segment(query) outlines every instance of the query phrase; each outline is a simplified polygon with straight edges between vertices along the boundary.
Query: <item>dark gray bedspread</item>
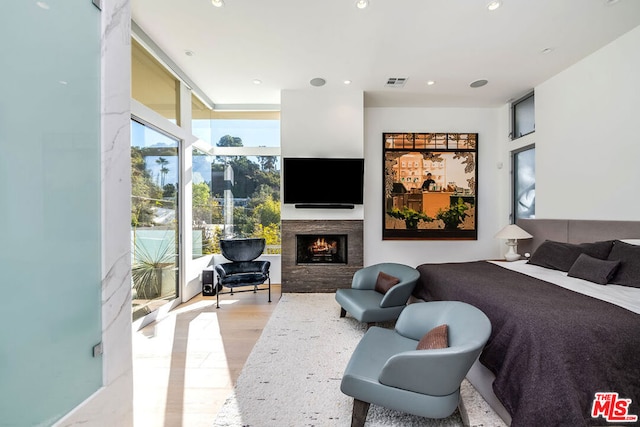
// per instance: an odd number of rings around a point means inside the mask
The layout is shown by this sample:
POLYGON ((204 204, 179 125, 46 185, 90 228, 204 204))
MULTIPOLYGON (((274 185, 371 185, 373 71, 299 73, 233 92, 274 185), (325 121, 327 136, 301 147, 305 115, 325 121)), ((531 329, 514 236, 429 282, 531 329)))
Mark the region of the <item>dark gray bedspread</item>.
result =
POLYGON ((603 418, 591 419, 591 407, 595 392, 618 392, 621 398, 632 399, 629 414, 640 415, 640 315, 619 307, 483 261, 465 263, 425 264, 418 266, 420 278, 413 295, 426 300, 455 300, 467 302, 481 309, 490 319, 494 330, 479 360, 497 376, 493 386, 494 392, 512 416, 512 426, 563 426, 608 425, 603 418))

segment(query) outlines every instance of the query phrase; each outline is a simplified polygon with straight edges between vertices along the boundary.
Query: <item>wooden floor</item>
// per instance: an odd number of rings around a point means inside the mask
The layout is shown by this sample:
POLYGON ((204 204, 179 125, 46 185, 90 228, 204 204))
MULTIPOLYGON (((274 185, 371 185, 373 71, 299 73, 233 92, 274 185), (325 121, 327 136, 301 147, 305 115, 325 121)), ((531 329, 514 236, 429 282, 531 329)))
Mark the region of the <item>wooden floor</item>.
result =
POLYGON ((220 308, 216 310, 215 297, 196 297, 172 311, 164 318, 133 334, 134 416, 134 427, 188 427, 211 426, 219 410, 232 391, 236 380, 247 358, 281 296, 281 285, 272 285, 272 303, 267 303, 268 295, 266 291, 240 293, 220 296, 220 308))

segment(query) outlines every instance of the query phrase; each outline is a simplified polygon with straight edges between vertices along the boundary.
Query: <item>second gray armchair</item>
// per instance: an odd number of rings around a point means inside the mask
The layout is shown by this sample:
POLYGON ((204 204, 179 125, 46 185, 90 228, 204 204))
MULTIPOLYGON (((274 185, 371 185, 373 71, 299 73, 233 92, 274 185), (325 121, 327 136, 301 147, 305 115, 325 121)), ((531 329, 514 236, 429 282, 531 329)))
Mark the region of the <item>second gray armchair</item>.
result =
POLYGON ((344 317, 348 313, 359 321, 370 325, 374 323, 396 320, 405 307, 419 277, 419 272, 414 268, 400 263, 380 263, 360 269, 353 276, 351 288, 337 290, 335 298, 341 307, 340 317, 344 317), (399 282, 389 288, 385 293, 379 292, 381 281, 389 287, 395 277, 399 282), (379 280, 379 273, 384 273, 379 280), (375 289, 378 282, 378 290, 375 289))

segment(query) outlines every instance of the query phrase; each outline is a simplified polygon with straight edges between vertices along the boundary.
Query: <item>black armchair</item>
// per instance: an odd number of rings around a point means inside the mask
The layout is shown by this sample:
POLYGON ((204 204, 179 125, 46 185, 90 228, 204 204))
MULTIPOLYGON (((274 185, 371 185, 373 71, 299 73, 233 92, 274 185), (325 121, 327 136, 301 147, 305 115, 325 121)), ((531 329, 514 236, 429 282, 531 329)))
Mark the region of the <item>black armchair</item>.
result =
POLYGON ((271 284, 269 275, 270 261, 255 261, 261 255, 265 247, 265 239, 259 238, 247 238, 245 239, 231 239, 221 240, 220 244, 222 255, 231 262, 223 263, 219 264, 214 267, 218 277, 216 297, 216 305, 219 309, 219 294, 233 294, 236 287, 243 287, 252 286, 254 289, 240 290, 234 292, 243 292, 263 290, 268 290, 268 302, 271 302, 271 284), (268 281, 268 288, 258 288, 266 281, 268 281), (224 287, 230 288, 230 292, 222 292, 224 287))

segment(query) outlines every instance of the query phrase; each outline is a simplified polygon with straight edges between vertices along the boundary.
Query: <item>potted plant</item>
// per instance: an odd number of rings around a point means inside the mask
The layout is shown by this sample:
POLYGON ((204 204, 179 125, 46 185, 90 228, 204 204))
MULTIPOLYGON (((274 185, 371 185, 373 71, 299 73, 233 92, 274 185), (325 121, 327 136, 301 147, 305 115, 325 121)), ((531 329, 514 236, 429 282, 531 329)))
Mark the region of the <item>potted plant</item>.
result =
POLYGON ((162 292, 162 288, 163 272, 175 266, 175 257, 171 248, 170 240, 165 240, 154 250, 146 245, 141 243, 141 239, 135 239, 134 249, 135 248, 134 262, 132 266, 132 273, 133 289, 137 298, 150 300, 160 297, 162 292))
POLYGON ((464 202, 462 198, 458 198, 458 200, 456 204, 451 205, 448 209, 444 210, 440 209, 436 215, 436 219, 443 221, 445 230, 453 230, 457 229, 459 225, 463 222, 468 215, 466 212, 469 208, 464 202))
POLYGON ((387 212, 391 217, 404 220, 407 229, 416 229, 420 221, 431 222, 434 220, 425 214, 409 208, 407 206, 403 206, 402 209, 394 208, 387 212))

